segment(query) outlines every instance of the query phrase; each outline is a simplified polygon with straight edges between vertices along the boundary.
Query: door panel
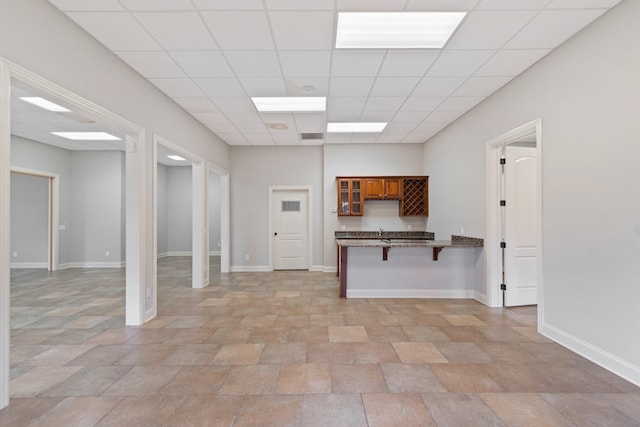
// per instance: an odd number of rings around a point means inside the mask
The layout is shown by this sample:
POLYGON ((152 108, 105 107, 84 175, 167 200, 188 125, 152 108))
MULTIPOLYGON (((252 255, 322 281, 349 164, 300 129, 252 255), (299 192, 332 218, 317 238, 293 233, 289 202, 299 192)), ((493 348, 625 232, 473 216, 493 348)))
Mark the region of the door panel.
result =
POLYGON ((505 239, 506 244, 505 255, 505 283, 507 287, 505 298, 506 306, 537 304, 537 288, 538 284, 537 269, 537 212, 536 208, 537 194, 537 164, 535 147, 506 146, 505 182, 505 196, 506 200, 505 215, 505 239))
POLYGON ((308 199, 306 191, 275 191, 272 200, 272 227, 273 233, 272 240, 273 266, 274 270, 289 270, 308 269, 308 199))

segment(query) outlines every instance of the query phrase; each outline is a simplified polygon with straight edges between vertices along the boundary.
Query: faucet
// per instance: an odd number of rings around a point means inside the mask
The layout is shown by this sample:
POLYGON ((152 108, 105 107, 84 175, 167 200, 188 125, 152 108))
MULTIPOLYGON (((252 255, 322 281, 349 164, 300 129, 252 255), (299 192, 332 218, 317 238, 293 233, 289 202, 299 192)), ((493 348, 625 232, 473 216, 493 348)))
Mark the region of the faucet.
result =
POLYGON ((378 234, 380 239, 382 239, 383 235, 383 228, 379 228, 379 230, 378 234))

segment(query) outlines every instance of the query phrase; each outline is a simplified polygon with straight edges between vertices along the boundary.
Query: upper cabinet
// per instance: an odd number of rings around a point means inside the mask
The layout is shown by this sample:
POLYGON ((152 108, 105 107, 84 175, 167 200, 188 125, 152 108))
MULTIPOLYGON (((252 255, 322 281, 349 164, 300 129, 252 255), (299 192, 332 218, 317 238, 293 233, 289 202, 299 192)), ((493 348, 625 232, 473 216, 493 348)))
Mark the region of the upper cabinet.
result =
POLYGON ((360 178, 337 178, 338 198, 338 216, 363 216, 363 204, 362 181, 360 178))
POLYGON ((364 194, 364 199, 374 200, 395 199, 400 199, 402 192, 401 178, 379 178, 375 177, 367 178, 363 178, 364 194))
POLYGON ((392 177, 337 177, 338 199, 338 216, 362 216, 364 212, 363 202, 367 200, 400 200, 399 216, 428 216, 428 176, 394 176, 392 177))

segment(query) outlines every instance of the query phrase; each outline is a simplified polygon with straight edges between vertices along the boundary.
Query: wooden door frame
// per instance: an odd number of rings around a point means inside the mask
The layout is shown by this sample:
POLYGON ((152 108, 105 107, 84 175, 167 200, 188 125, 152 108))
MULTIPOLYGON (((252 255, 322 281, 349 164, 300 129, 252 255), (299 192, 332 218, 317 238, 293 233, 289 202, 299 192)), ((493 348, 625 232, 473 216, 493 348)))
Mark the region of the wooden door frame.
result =
POLYGON ((306 192, 307 194, 307 252, 307 270, 311 270, 311 266, 313 265, 312 253, 313 243, 312 232, 313 228, 312 215, 312 186, 269 186, 268 193, 268 223, 269 261, 270 271, 274 271, 274 258, 273 249, 274 243, 272 238, 273 234, 273 203, 275 192, 295 191, 306 192))
POLYGON ((503 147, 535 132, 536 138, 537 172, 537 184, 538 188, 536 205, 538 246, 537 251, 538 297, 538 331, 540 331, 544 321, 544 303, 543 294, 544 290, 543 261, 542 210, 543 189, 542 180, 542 119, 538 118, 486 142, 486 218, 487 222, 484 249, 486 261, 486 304, 492 307, 503 307, 500 288, 502 263, 500 253, 501 232, 499 214, 499 203, 501 191, 501 180, 499 172, 501 152, 503 147))
POLYGON ((10 169, 11 173, 29 176, 44 178, 48 180, 48 234, 47 238, 48 254, 47 261, 48 267, 48 271, 57 271, 59 268, 59 183, 60 174, 26 168, 12 166, 10 169))

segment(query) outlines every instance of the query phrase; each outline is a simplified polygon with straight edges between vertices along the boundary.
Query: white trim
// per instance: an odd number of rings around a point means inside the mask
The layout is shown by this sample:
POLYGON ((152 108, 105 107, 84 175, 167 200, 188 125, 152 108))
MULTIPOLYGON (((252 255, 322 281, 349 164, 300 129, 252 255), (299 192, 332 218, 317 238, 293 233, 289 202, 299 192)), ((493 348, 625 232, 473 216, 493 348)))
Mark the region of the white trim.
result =
POLYGON ((10 369, 10 279, 10 199, 11 195, 10 186, 10 149, 11 145, 10 126, 10 110, 11 106, 10 81, 11 76, 10 69, 0 56, 0 237, 0 287, 0 410, 9 404, 10 396, 9 391, 10 369))
POLYGON ((167 252, 163 252, 161 253, 157 253, 156 259, 161 259, 169 256, 169 253, 167 252))
POLYGON ((489 305, 488 302, 486 294, 482 294, 476 291, 474 293, 473 299, 474 299, 486 305, 489 305))
POLYGON ((15 173, 41 177, 49 179, 48 188, 49 197, 48 206, 48 218, 49 230, 47 238, 48 240, 48 249, 47 268, 51 271, 57 271, 59 268, 59 219, 60 193, 60 175, 56 173, 22 167, 12 166, 10 172, 15 173))
POLYGON ((124 268, 126 264, 125 260, 120 262, 74 262, 68 263, 69 267, 66 268, 124 268))
POLYGON ((337 271, 337 266, 324 266, 322 271, 326 273, 336 273, 337 271))
POLYGON ((270 265, 260 265, 248 266, 242 265, 244 266, 231 266, 231 272, 269 272, 273 271, 270 265))
POLYGON ((165 253, 167 257, 191 257, 192 255, 192 251, 169 251, 165 253))
POLYGON ((499 244, 501 240, 499 222, 499 204, 500 184, 499 167, 500 151, 502 147, 516 141, 525 136, 535 133, 536 137, 538 193, 537 200, 537 228, 536 233, 538 237, 537 261, 538 279, 538 330, 540 330, 544 320, 543 291, 543 276, 542 267, 543 263, 542 216, 542 196, 543 192, 542 179, 542 119, 539 118, 492 139, 486 143, 486 189, 487 213, 486 217, 487 229, 484 246, 486 259, 486 304, 492 307, 502 307, 501 293, 499 286, 501 279, 500 275, 501 261, 499 244))
POLYGON ((221 256, 221 251, 209 251, 209 256, 221 256))
POLYGON ((272 214, 273 210, 273 197, 275 192, 286 191, 301 191, 307 193, 307 259, 307 264, 306 269, 310 270, 313 260, 313 255, 312 251, 313 247, 313 226, 312 203, 312 186, 269 186, 268 193, 268 241, 270 242, 269 247, 269 261, 270 271, 274 271, 273 248, 273 223, 272 225, 273 218, 272 214))
POLYGON ((312 272, 324 272, 324 266, 320 265, 312 265, 309 267, 309 271, 312 272))
POLYGON ((640 366, 628 362, 602 349, 588 343, 566 332, 549 325, 543 325, 541 331, 542 334, 574 352, 580 355, 617 375, 634 384, 640 387, 640 366))
POLYGON ((386 289, 382 290, 378 289, 359 289, 351 290, 347 289, 347 298, 440 298, 463 299, 470 299, 474 297, 474 291, 470 290, 455 290, 443 289, 439 290, 435 289, 431 290, 419 289, 386 289))
POLYGON ((11 262, 10 264, 10 268, 13 269, 49 269, 49 265, 48 262, 11 262))

